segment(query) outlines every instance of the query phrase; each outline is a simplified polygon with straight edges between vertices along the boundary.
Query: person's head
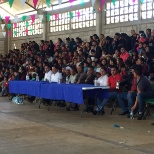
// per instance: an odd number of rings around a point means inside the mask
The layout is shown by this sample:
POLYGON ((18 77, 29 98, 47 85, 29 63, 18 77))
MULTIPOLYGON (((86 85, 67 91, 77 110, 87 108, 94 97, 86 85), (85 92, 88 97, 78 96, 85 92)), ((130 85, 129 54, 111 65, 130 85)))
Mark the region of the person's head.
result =
POLYGON ((120 33, 115 33, 114 39, 115 38, 117 41, 120 37, 120 33))
POLYGON ((100 39, 104 39, 104 34, 101 34, 100 37, 100 39))
POLYGON ((58 67, 56 66, 52 66, 52 73, 55 74, 58 72, 58 67))
POLYGON ((143 47, 143 43, 141 41, 139 44, 139 48, 142 48, 143 47))
POLYGON ((120 55, 120 52, 117 48, 115 51, 116 58, 117 57, 121 56, 120 55))
POLYGON ((77 72, 76 68, 72 67, 74 68, 71 68, 71 72, 70 70, 71 75, 75 75, 77 72))
POLYGON ((88 41, 86 44, 87 49, 88 48, 90 48, 90 45, 88 41))
POLYGON ((77 70, 77 71, 79 74, 83 72, 83 70, 84 70, 82 65, 78 65, 77 70))
POLYGON ((17 76, 18 75, 18 71, 16 69, 14 72, 14 76, 17 76))
POLYGON ((93 66, 89 66, 88 69, 87 74, 89 75, 94 74, 94 67, 93 66))
POLYGON ((105 67, 101 67, 100 73, 102 77, 103 76, 106 75, 107 71, 107 68, 105 67))
POLYGON ((118 58, 117 60, 117 64, 118 66, 122 66, 124 63, 123 64, 123 59, 122 58, 118 58))
POLYGON ((151 29, 147 29, 146 32, 147 35, 151 35, 151 29))
POLYGON ((91 50, 91 55, 94 56, 96 55, 96 53, 94 49, 91 50))
POLYGON ((110 60, 110 65, 116 65, 116 59, 112 58, 110 60))
POLYGON ((89 56, 87 59, 87 63, 91 63, 91 58, 89 56))
POLYGON ((49 71, 50 70, 48 65, 45 65, 44 67, 45 73, 48 73, 49 71))
POLYGON ((131 35, 135 35, 135 33, 136 35, 135 30, 131 30, 131 35))
POLYGON ((69 77, 71 69, 68 65, 65 69, 65 73, 67 77, 68 75, 69 77))
POLYGON ((102 65, 105 66, 107 65, 107 60, 105 59, 102 60, 102 65))
POLYGON ((142 75, 142 67, 139 66, 137 67, 138 66, 134 67, 134 77, 137 78, 141 77, 142 75))
POLYGON ((92 44, 92 46, 95 46, 93 47, 97 46, 97 42, 95 41, 93 41, 92 44))
POLYGON ((145 59, 141 57, 142 58, 139 58, 136 62, 137 65, 141 65, 145 63, 145 59))
POLYGON ((116 65, 115 65, 111 67, 111 75, 114 76, 118 73, 118 69, 116 65))
POLYGON ((147 53, 150 52, 150 47, 148 46, 147 45, 145 49, 147 53))
POLYGON ((121 52, 122 54, 126 52, 125 48, 123 47, 121 47, 121 52))

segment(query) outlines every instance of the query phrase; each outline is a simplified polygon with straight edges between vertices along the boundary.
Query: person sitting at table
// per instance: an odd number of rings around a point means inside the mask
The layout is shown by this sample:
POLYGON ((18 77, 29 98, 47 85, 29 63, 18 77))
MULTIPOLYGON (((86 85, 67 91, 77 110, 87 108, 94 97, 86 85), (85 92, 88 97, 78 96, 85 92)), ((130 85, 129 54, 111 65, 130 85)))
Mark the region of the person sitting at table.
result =
POLYGON ((70 74, 71 68, 72 67, 67 66, 64 70, 64 72, 62 76, 63 76, 62 79, 63 84, 64 83, 68 82, 69 83, 70 74), (68 81, 66 81, 67 78, 68 81))
POLYGON ((77 75, 77 71, 76 68, 72 67, 70 73, 71 74, 69 80, 70 83, 74 83, 77 75))
POLYGON ((99 86, 107 86, 108 85, 108 81, 107 68, 105 67, 101 67, 100 72, 101 76, 98 78, 97 83, 99 86))
POLYGON ((43 68, 45 68, 45 72, 44 81, 50 81, 51 75, 52 75, 52 71, 50 70, 48 65, 44 65, 46 66, 43 68))
POLYGON ((84 73, 84 69, 82 65, 79 65, 77 68, 77 73, 78 71, 75 81, 75 83, 80 84, 84 84, 86 79, 86 73, 84 73))
POLYGON ((118 69, 116 65, 115 67, 114 64, 111 68, 111 76, 109 76, 108 81, 108 85, 110 88, 108 95, 108 97, 103 99, 103 101, 99 101, 101 100, 99 98, 97 102, 97 107, 95 111, 93 111, 94 116, 95 115, 98 114, 102 113, 100 114, 105 114, 104 110, 104 106, 108 101, 110 98, 117 98, 117 94, 121 91, 121 88, 119 86, 119 82, 123 81, 122 80, 122 76, 118 73, 118 69))
POLYGON ((61 73, 58 72, 58 67, 56 65, 52 67, 52 74, 50 80, 50 82, 59 82, 59 79, 61 82, 62 79, 62 77, 61 73))
MULTIPOLYGON (((84 73, 84 69, 82 65, 78 65, 80 66, 77 66, 77 73, 78 71, 76 78, 75 77, 75 82, 74 83, 80 84, 84 84, 86 79, 86 73, 84 73)), ((71 109, 75 111, 78 111, 79 109, 79 108, 78 104, 74 103, 72 103, 66 108, 67 111, 71 111, 69 110, 71 109)))

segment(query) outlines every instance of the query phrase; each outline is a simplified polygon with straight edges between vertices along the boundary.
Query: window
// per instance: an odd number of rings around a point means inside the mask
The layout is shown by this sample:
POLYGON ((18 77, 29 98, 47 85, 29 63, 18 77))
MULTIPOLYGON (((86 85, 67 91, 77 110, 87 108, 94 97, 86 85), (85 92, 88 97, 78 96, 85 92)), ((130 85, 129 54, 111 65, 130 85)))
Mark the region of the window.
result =
POLYGON ((67 13, 56 14, 51 16, 50 25, 50 32, 54 32, 68 30, 70 29, 69 25, 70 23, 69 12, 65 12, 67 13))
POLYGON ((34 23, 32 23, 32 20, 25 21, 23 22, 19 22, 18 21, 17 26, 15 29, 13 26, 13 37, 19 37, 24 36, 31 35, 42 34, 43 32, 42 23, 39 19, 35 19, 34 23), (26 31, 25 33, 26 28, 28 30, 28 34, 26 35, 26 31))
POLYGON ((72 12, 73 14, 73 18, 71 20, 71 29, 85 28, 88 27, 96 26, 96 12, 95 14, 92 7, 88 8, 86 8, 78 10, 76 10, 72 12))
POLYGON ((50 32, 54 32, 68 30, 73 29, 84 28, 89 27, 96 26, 96 13, 93 12, 93 8, 91 6, 90 8, 86 8, 77 10, 71 12, 72 13, 72 17, 70 20, 70 12, 62 13, 60 14, 56 14, 51 16, 50 27, 50 32), (71 28, 70 26, 71 24, 71 28))
POLYGON ((115 23, 131 21, 138 20, 138 1, 136 0, 134 4, 132 1, 133 0, 128 0, 122 1, 123 0, 119 1, 116 1, 114 6, 112 2, 110 2, 106 3, 106 24, 110 24, 115 23))
POLYGON ((141 18, 144 19, 153 18, 154 16, 154 2, 151 0, 144 0, 144 2, 145 3, 141 4, 141 18))

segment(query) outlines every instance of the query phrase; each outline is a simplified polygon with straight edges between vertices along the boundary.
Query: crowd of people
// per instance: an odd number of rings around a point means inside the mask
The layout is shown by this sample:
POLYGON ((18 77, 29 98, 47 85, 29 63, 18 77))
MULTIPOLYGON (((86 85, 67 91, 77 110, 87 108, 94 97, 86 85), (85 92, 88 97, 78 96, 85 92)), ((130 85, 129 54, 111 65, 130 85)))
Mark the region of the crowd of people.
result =
MULTIPOLYGON (((148 29, 145 32, 141 30, 138 35, 134 30, 131 30, 131 37, 124 33, 115 33, 114 39, 108 36, 106 38, 102 33, 99 37, 95 34, 89 38, 89 42, 84 42, 81 38, 77 37, 75 40, 72 38, 66 38, 66 41, 59 38, 55 44, 52 40, 48 41, 41 40, 39 44, 34 41, 30 41, 27 43, 23 43, 20 50, 16 49, 10 50, 6 56, 0 55, 0 77, 1 95, 6 96, 9 94, 8 89, 9 81, 14 80, 26 80, 27 78, 31 80, 42 80, 50 82, 66 82, 80 84, 94 84, 95 79, 97 86, 110 86, 109 97, 103 99, 97 98, 97 109, 91 108, 86 110, 91 111, 94 115, 99 114, 105 114, 104 106, 110 98, 114 98, 118 99, 119 104, 122 109, 122 113, 119 115, 124 115, 129 114, 132 110, 135 113, 139 112, 138 120, 142 119, 144 111, 144 99, 152 97, 154 91, 151 86, 150 81, 154 81, 154 30, 148 29), (124 98, 128 98, 128 107, 125 105, 124 98)), ((76 104, 72 108, 78 111, 78 105, 76 104)), ((91 99, 88 99, 89 105, 95 101, 91 99)))

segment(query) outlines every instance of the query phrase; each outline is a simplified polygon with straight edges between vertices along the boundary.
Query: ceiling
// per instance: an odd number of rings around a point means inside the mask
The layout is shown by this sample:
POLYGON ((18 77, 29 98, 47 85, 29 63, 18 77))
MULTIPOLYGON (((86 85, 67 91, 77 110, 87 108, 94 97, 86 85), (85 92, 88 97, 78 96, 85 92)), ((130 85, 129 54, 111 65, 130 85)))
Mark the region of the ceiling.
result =
MULTIPOLYGON (((22 8, 20 0, 14 0, 14 2, 12 6, 12 7, 11 9, 8 1, 9 0, 0 0, 0 9, 3 9, 8 15, 13 16, 29 12, 34 11, 36 11, 45 7, 47 7, 46 2, 46 0, 38 0, 38 2, 36 8, 34 8, 33 1, 34 0, 26 0, 24 7, 22 8)), ((51 5, 53 5, 58 4, 58 0, 51 0, 50 3, 51 1, 51 5)), ((66 2, 69 0, 62 0, 62 2, 66 2)), ((1 11, 0 14, 2 14, 1 11)))

